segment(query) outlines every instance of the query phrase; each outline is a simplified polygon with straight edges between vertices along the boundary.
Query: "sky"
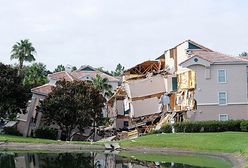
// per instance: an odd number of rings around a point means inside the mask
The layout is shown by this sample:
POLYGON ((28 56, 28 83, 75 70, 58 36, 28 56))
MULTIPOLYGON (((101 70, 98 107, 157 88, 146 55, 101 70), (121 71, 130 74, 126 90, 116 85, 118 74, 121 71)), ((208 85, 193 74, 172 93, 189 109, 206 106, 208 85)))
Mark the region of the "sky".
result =
POLYGON ((190 39, 216 51, 232 55, 237 55, 244 51, 248 51, 248 0, 242 0, 148 0, 43 0, 0 0, 0 62, 11 64, 17 62, 9 59, 12 46, 18 41, 22 39, 29 39, 37 50, 36 58, 36 62, 41 62, 47 65, 48 70, 53 70, 58 64, 77 66, 86 65, 90 65, 94 67, 103 67, 107 70, 113 70, 119 62, 127 68, 133 66, 146 60, 152 60, 158 57, 166 50, 173 47, 183 41, 190 39))

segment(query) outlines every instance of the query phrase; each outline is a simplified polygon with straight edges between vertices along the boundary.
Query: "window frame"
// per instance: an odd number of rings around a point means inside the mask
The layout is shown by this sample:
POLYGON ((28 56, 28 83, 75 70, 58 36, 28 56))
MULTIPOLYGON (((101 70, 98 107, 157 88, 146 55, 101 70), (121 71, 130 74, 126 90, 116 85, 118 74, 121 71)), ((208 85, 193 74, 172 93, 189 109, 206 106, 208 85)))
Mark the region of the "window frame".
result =
POLYGON ((227 105, 227 100, 228 102, 227 96, 227 92, 225 91, 219 91, 218 94, 218 103, 220 106, 224 106, 227 105), (225 93, 225 101, 226 99, 225 104, 220 104, 220 93, 225 93))
POLYGON ((219 121, 228 121, 229 119, 229 115, 227 114, 221 113, 223 114, 219 114, 219 121), (223 115, 227 116, 227 120, 221 120, 221 116, 223 115))
POLYGON ((227 83, 227 74, 226 69, 217 69, 217 81, 219 84, 223 84, 227 83), (225 81, 223 82, 219 80, 219 73, 220 75, 219 71, 224 71, 225 81))

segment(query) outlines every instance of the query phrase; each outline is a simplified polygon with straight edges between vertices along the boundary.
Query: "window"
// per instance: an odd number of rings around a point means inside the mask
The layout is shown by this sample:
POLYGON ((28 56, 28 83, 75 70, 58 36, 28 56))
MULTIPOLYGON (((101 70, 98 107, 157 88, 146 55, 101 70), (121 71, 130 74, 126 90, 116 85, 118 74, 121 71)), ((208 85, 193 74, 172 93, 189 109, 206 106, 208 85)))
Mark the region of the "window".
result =
POLYGON ((129 125, 128 121, 124 121, 123 123, 124 127, 128 127, 129 125))
POLYGON ((228 114, 219 114, 219 121, 227 121, 228 119, 228 114))
POLYGON ((130 114, 129 113, 130 110, 126 110, 128 111, 124 111, 124 115, 126 114, 130 114))
POLYGON ((226 83, 226 70, 224 69, 219 69, 218 72, 218 83, 226 83))
POLYGON ((227 103, 227 93, 225 92, 220 92, 218 93, 219 105, 226 105, 227 103))

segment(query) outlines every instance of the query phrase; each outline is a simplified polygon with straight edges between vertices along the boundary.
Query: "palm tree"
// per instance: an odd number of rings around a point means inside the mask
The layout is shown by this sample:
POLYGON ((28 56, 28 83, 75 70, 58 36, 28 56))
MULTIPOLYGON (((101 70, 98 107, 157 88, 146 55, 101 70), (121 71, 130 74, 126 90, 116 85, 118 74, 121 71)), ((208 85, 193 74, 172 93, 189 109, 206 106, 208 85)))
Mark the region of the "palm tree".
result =
POLYGON ((21 40, 21 41, 16 43, 12 48, 11 55, 11 60, 14 59, 18 59, 19 62, 19 66, 18 75, 20 75, 20 71, 22 70, 24 61, 30 62, 35 61, 35 59, 34 55, 36 52, 34 46, 33 48, 31 41, 30 43, 28 39, 24 39, 26 40, 21 40))
POLYGON ((114 94, 111 92, 112 86, 108 84, 108 79, 106 78, 102 78, 98 73, 95 78, 92 79, 92 84, 93 82, 94 87, 101 91, 104 96, 107 97, 111 96, 114 94))

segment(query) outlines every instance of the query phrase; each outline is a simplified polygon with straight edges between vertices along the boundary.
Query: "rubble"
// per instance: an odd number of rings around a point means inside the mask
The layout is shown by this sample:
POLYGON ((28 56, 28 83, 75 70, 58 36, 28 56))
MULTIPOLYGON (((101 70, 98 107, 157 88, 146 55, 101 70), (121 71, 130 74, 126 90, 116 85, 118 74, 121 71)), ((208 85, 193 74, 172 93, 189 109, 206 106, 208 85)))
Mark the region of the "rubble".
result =
POLYGON ((131 136, 136 136, 150 132, 155 129, 159 129, 165 123, 171 124, 175 122, 187 121, 187 112, 192 111, 196 109, 197 104, 194 98, 195 82, 195 74, 192 70, 186 69, 178 71, 174 74, 171 74, 166 68, 163 60, 156 61, 146 61, 123 72, 123 81, 122 85, 118 87, 114 95, 109 99, 108 104, 109 114, 114 122, 114 126, 119 132, 117 136, 118 139, 123 139, 130 138, 131 136))

